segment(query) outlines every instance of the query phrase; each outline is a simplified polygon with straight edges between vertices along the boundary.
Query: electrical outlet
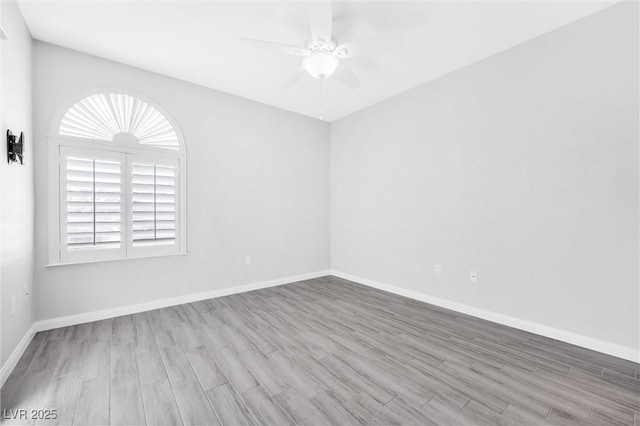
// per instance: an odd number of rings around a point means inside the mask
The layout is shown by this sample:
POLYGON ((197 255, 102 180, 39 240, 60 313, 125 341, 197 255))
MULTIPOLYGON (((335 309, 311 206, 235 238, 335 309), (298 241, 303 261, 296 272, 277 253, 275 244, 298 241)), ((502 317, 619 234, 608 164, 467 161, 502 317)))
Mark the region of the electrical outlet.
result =
POLYGON ((15 295, 10 297, 10 310, 11 316, 15 315, 16 309, 16 300, 15 295))
POLYGON ((442 266, 438 264, 436 264, 434 268, 434 272, 436 276, 441 275, 442 273, 442 266))
POLYGON ((245 265, 251 265, 252 261, 252 260, 251 256, 245 256, 245 265))
POLYGON ((469 278, 471 283, 472 282, 478 282, 478 275, 477 271, 470 271, 469 278))

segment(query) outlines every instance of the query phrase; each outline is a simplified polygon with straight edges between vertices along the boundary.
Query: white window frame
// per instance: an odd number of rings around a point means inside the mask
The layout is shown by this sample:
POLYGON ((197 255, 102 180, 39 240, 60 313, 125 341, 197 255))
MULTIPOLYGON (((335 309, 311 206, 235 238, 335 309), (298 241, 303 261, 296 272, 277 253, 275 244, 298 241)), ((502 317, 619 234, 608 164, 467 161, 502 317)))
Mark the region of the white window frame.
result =
POLYGON ((181 132, 173 120, 161 107, 142 96, 121 90, 105 89, 75 97, 74 101, 66 103, 64 108, 60 108, 54 118, 47 138, 48 144, 48 202, 49 266, 174 255, 187 253, 187 237, 186 162, 187 156, 181 132), (122 180, 121 201, 121 244, 119 249, 79 250, 70 255, 63 240, 66 233, 66 219, 62 209, 66 207, 66 189, 61 187, 66 178, 64 159, 65 152, 81 155, 94 155, 107 159, 118 159, 121 163, 122 180), (156 108, 169 120, 177 134, 180 142, 180 150, 170 150, 144 146, 134 141, 104 141, 71 136, 60 136, 59 129, 61 119, 69 107, 85 97, 99 93, 122 93, 139 98, 156 108), (133 247, 131 206, 132 186, 131 164, 133 159, 138 159, 176 166, 176 244, 141 247, 133 247))

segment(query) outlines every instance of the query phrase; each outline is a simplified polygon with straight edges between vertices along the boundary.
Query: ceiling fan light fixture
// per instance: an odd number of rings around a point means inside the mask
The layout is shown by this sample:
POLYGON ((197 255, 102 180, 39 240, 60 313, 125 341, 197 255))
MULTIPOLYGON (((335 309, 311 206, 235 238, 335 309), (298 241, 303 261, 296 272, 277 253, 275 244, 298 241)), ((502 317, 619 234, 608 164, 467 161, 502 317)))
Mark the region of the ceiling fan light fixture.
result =
POLYGON ((303 63, 304 69, 313 77, 317 79, 324 79, 333 74, 339 64, 339 58, 331 53, 325 52, 312 52, 304 58, 303 63))

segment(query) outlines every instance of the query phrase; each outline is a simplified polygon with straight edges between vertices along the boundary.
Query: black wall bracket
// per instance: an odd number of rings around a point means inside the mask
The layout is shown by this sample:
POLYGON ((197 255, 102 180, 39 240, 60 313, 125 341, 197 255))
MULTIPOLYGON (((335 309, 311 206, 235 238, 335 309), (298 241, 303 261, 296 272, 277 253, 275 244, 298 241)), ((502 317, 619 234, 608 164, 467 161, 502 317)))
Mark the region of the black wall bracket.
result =
POLYGON ((9 130, 7 130, 7 157, 8 163, 15 162, 20 162, 20 164, 24 164, 23 161, 23 153, 24 145, 23 136, 23 132, 20 132, 19 138, 15 135, 9 130))

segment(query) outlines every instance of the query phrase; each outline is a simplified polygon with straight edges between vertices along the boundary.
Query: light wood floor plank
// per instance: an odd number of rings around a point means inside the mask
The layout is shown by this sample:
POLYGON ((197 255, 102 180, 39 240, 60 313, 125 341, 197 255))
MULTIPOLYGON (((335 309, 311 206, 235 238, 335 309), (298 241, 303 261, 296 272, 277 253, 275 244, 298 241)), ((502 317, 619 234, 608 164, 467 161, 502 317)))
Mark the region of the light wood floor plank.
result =
POLYGON ((291 388, 276 395, 275 398, 284 410, 288 417, 292 419, 295 424, 316 425, 322 425, 329 424, 329 420, 307 399, 302 396, 297 390, 291 388))
POLYGON ((81 373, 77 370, 76 372, 54 378, 50 381, 48 390, 43 403, 42 407, 54 407, 57 411, 57 415, 55 419, 38 419, 35 424, 60 425, 65 425, 72 424, 75 412, 77 398, 80 386, 80 379, 81 373))
POLYGON ((227 382, 227 378, 221 370, 209 352, 203 347, 201 346, 197 348, 185 351, 185 354, 200 383, 202 389, 206 391, 227 382))
MULTIPOLYGON (((57 408, 58 419, 38 423, 89 425, 186 424, 263 424, 354 425, 358 424, 449 425, 640 425, 640 365, 631 362, 333 277, 325 277, 311 280, 37 333, 1 390, 2 410, 57 408)), ((6 421, 2 424, 35 424, 36 419, 6 421)))
POLYGON ((258 386, 258 382, 248 369, 242 362, 234 351, 228 347, 219 352, 214 356, 218 364, 230 383, 237 391, 241 393, 258 386))
POLYGON ((208 391, 207 394, 222 424, 237 425, 254 425, 258 423, 248 409, 235 389, 228 382, 208 391))
POLYGON ((182 421, 169 380, 166 379, 156 383, 146 385, 142 387, 142 396, 147 424, 156 425, 181 425, 182 421))
POLYGON ((117 425, 147 425, 145 417, 141 391, 139 382, 136 378, 120 382, 111 384, 110 391, 110 424, 117 425))
POLYGON ((220 425, 219 418, 214 411, 210 402, 198 382, 193 381, 184 384, 174 389, 175 396, 183 421, 185 425, 220 425))
POLYGON ((73 425, 104 425, 109 424, 109 420, 110 384, 108 375, 105 375, 81 382, 78 400, 76 405, 75 414, 73 420, 73 425))
POLYGON ((109 341, 103 340, 96 340, 98 341, 88 342, 82 366, 82 380, 91 380, 103 377, 109 377, 110 371, 110 353, 111 345, 109 341))
POLYGON ((265 425, 290 425, 294 424, 292 419, 289 418, 285 412, 272 396, 261 386, 259 386, 244 393, 243 396, 247 406, 257 420, 258 424, 265 425))
POLYGON ((175 346, 171 346, 160 349, 160 351, 171 385, 175 388, 190 382, 197 381, 197 378, 182 348, 175 346))

